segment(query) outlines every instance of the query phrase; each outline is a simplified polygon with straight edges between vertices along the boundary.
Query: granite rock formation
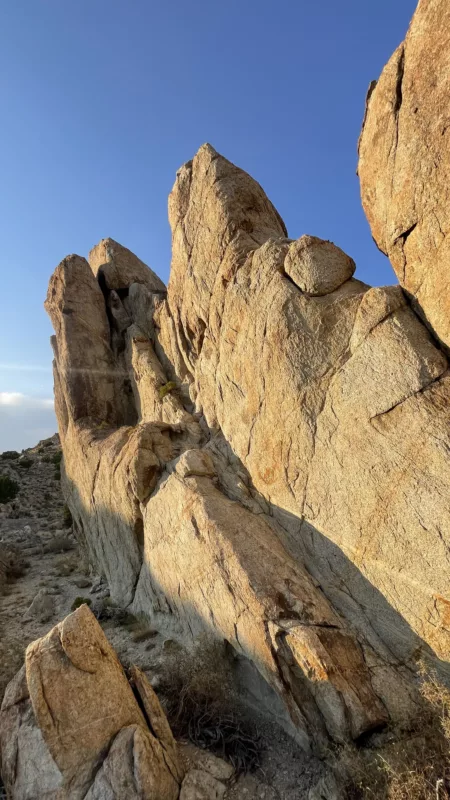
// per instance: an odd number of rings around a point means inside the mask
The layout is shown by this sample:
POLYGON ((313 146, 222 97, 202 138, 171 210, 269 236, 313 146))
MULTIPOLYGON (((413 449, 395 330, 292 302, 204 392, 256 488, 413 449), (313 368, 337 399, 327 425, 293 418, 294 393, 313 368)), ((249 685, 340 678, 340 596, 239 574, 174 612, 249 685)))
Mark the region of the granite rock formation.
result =
POLYGON ((450 162, 449 147, 450 127, 448 105, 450 78, 448 55, 450 44, 450 9, 446 0, 420 0, 404 42, 399 46, 384 69, 378 82, 372 82, 368 95, 365 122, 360 140, 358 167, 363 205, 378 247, 388 255, 401 284, 414 301, 414 306, 445 345, 450 346, 450 280, 448 266, 450 255, 450 162))
MULTIPOLYGON (((227 641, 252 678, 271 713, 305 748, 356 739, 392 719, 405 722, 418 710, 411 679, 418 656, 426 657, 444 674, 450 654, 449 534, 449 375, 446 355, 429 327, 445 342, 448 322, 439 256, 430 268, 420 254, 432 234, 426 227, 434 217, 440 225, 444 193, 437 182, 421 184, 408 160, 427 166, 413 143, 436 124, 441 105, 421 105, 422 128, 406 123, 412 79, 407 79, 399 108, 386 97, 394 69, 391 64, 370 97, 360 148, 360 172, 364 204, 378 242, 392 259, 402 286, 371 288, 353 277, 355 262, 332 243, 306 235, 292 242, 280 217, 258 183, 205 144, 179 171, 168 202, 173 246, 168 292, 142 262, 112 240, 103 240, 86 259, 71 255, 62 261, 51 278, 46 305, 56 333, 53 340, 56 407, 64 456, 64 490, 80 539, 96 568, 107 578, 114 600, 138 613, 157 620, 188 647, 202 635, 227 641), (421 222, 399 219, 405 208, 394 203, 392 169, 403 171, 405 192, 422 199, 421 222), (390 126, 376 111, 383 104, 397 115, 397 155, 388 157, 390 126), (412 278, 417 252, 426 280, 412 278)), ((404 47, 402 71, 409 75, 409 38, 434 37, 440 2, 421 2, 404 47)))

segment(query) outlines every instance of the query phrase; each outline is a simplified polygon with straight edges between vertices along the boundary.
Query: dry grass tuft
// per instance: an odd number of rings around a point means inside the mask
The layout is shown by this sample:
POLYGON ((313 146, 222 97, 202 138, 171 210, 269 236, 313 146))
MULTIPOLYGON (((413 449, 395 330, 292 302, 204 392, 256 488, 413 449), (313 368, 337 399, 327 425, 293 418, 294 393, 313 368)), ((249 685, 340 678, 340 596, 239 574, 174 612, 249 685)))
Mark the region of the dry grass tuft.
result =
POLYGON ((434 717, 439 723, 448 746, 450 749, 450 690, 440 682, 435 672, 427 668, 422 661, 419 666, 419 673, 421 677, 421 693, 427 703, 432 710, 434 717))
POLYGON ((200 748, 207 749, 230 762, 238 773, 252 772, 260 766, 262 750, 262 741, 254 725, 243 716, 232 679, 232 674, 225 648, 220 642, 205 641, 199 643, 195 652, 189 654, 176 648, 170 661, 165 660, 164 674, 158 686, 174 735, 179 738, 188 740, 200 748))
POLYGON ((439 680, 436 674, 421 664, 419 670, 421 694, 424 700, 423 713, 420 723, 420 730, 386 744, 380 749, 358 749, 355 745, 343 748, 338 759, 338 771, 346 777, 346 787, 348 800, 448 800, 450 796, 450 692, 439 680))

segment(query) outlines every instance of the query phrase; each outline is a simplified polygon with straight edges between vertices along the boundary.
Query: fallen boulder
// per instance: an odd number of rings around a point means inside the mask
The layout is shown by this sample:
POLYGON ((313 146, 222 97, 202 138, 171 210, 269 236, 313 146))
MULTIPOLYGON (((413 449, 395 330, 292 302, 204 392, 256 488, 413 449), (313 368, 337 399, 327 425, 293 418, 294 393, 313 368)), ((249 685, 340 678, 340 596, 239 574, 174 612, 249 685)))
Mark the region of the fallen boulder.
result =
POLYGON ((110 800, 127 797, 131 800, 174 800, 178 797, 183 774, 171 732, 155 694, 144 674, 137 670, 133 671, 134 692, 114 652, 90 610, 84 604, 55 627, 45 636, 28 646, 24 666, 7 687, 0 713, 0 740, 2 776, 7 793, 16 800, 32 800, 44 796, 52 800, 110 800))

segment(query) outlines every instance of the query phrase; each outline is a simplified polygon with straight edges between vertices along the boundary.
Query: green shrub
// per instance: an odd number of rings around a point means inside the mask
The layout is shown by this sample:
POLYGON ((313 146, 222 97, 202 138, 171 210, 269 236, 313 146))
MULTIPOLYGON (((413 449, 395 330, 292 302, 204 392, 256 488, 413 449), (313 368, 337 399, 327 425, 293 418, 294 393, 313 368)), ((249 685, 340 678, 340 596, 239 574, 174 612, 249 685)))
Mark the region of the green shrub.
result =
POLYGON ((10 451, 6 451, 1 454, 0 453, 0 458, 3 460, 15 460, 19 458, 20 454, 18 451, 12 451, 14 450, 10 451))
POLYGON ((63 523, 64 527, 69 528, 71 527, 73 522, 72 515, 68 506, 64 504, 63 511, 63 523))
POLYGON ((19 484, 6 475, 0 475, 0 504, 4 504, 14 499, 18 493, 20 488, 19 484))
POLYGON ((51 458, 51 460, 55 465, 59 465, 61 462, 63 455, 62 450, 58 450, 51 458))
POLYGON ((104 420, 99 424, 94 427, 98 430, 105 430, 110 429, 111 425, 109 423, 104 420))
POLYGON ((73 611, 74 611, 82 605, 85 604, 89 606, 91 606, 91 600, 92 599, 79 596, 77 597, 76 597, 72 604, 71 609, 73 611))
POLYGON ((43 462, 46 463, 51 463, 52 461, 52 460, 51 456, 47 455, 45 455, 42 459, 43 462))
POLYGON ((128 612, 124 612, 120 618, 120 624, 126 628, 129 632, 135 631, 140 625, 139 619, 133 614, 128 612))
POLYGON ((177 384, 173 381, 170 381, 165 384, 159 387, 159 395, 160 399, 162 399, 168 394, 173 391, 177 388, 177 384))
POLYGON ((34 464, 34 460, 28 457, 23 457, 25 458, 21 458, 18 462, 18 466, 22 467, 20 468, 28 469, 34 464))
POLYGON ((56 480, 60 480, 61 478, 61 472, 60 467, 58 464, 56 467, 55 465, 54 477, 56 480))
POLYGON ((43 547, 45 553, 54 552, 66 552, 74 549, 74 544, 72 540, 67 536, 60 534, 55 536, 44 544, 43 547))

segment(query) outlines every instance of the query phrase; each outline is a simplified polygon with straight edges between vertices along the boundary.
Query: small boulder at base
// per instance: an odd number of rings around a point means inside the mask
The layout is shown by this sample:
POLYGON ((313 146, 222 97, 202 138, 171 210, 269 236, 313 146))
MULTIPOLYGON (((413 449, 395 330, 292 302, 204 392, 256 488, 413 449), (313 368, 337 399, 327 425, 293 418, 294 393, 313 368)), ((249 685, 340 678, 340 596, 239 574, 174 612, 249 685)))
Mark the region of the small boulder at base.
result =
POLYGON ((54 601, 46 589, 40 589, 35 596, 31 604, 23 616, 23 621, 29 621, 34 619, 40 623, 44 623, 50 620, 54 613, 54 601))
POLYGON ((178 800, 183 773, 170 729, 152 689, 143 673, 135 672, 139 682, 139 693, 145 700, 143 712, 115 653, 88 607, 84 604, 55 627, 44 637, 34 642, 27 648, 24 666, 7 688, 0 713, 0 750, 3 780, 8 797, 24 800, 45 796, 49 800, 111 800, 122 797, 132 800, 178 800), (159 723, 149 728, 147 709, 153 709, 151 718, 159 723))
POLYGON ((226 786, 221 782, 216 779, 210 774, 202 770, 191 770, 186 776, 183 782, 180 796, 180 800, 222 800, 226 790, 226 786))

